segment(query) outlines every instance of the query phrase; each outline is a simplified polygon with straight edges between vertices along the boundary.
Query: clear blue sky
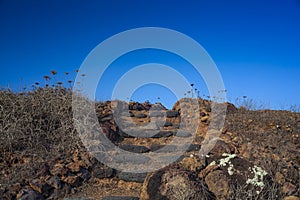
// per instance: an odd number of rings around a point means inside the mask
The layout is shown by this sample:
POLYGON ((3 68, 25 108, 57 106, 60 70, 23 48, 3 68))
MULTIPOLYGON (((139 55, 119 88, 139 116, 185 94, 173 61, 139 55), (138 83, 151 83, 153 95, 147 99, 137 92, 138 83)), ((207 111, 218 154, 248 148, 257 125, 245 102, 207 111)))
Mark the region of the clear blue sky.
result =
MULTIPOLYGON (((104 40, 113 35, 129 29, 149 26, 170 28, 181 32, 193 38, 205 48, 215 62, 223 78, 229 100, 234 101, 235 98, 245 95, 258 101, 262 101, 274 108, 279 108, 292 104, 300 104, 300 0, 294 0, 212 0, 208 1, 194 0, 185 1, 169 0, 153 0, 149 1, 139 0, 109 0, 103 1, 63 0, 0 0, 0 64, 1 70, 0 85, 5 87, 9 84, 12 89, 17 90, 21 87, 19 78, 22 78, 22 84, 28 87, 37 81, 44 83, 42 77, 54 69, 58 71, 58 80, 67 80, 63 74, 66 70, 71 73, 70 77, 74 77, 74 70, 78 68, 91 50, 104 40)), ((115 82, 124 73, 136 64, 141 64, 152 61, 159 62, 176 66, 198 88, 205 93, 205 86, 202 81, 190 68, 184 61, 165 52, 153 51, 131 53, 128 57, 117 60, 107 72, 103 80, 108 85, 96 94, 99 99, 104 100, 108 98, 115 82)), ((174 96, 166 89, 153 85, 149 85, 139 89, 133 96, 133 100, 148 100, 155 101, 158 95, 165 104, 173 104, 174 96)))

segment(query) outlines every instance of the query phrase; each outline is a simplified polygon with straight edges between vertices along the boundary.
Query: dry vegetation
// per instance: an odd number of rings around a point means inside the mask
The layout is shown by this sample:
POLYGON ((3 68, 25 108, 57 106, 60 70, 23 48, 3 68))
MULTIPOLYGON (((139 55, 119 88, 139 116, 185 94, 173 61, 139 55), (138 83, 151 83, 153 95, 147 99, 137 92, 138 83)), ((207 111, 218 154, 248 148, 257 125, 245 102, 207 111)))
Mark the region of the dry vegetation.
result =
MULTIPOLYGON (((72 99, 72 91, 59 85, 53 87, 37 88, 29 92, 17 93, 7 90, 0 91, 0 198, 5 193, 9 193, 11 188, 17 187, 16 191, 27 185, 30 181, 38 176, 37 173, 40 169, 42 164, 50 160, 57 159, 70 159, 75 150, 85 151, 73 125, 71 101, 72 99)), ((253 162, 267 171, 273 184, 266 186, 261 194, 257 194, 253 191, 245 190, 244 185, 237 185, 233 188, 235 192, 231 195, 231 199, 282 199, 286 194, 281 190, 284 183, 280 183, 278 172, 284 177, 282 181, 290 183, 297 188, 291 194, 299 197, 300 143, 300 116, 298 112, 265 110, 257 111, 252 111, 246 108, 241 108, 236 111, 227 113, 225 128, 228 132, 238 133, 237 145, 242 156, 247 156, 253 162)), ((2 198, 16 198, 16 194, 13 194, 2 198)), ((206 110, 210 111, 209 104, 204 104, 206 110)), ((100 107, 106 103, 98 103, 100 107)), ((214 197, 206 197, 211 200, 214 197)))

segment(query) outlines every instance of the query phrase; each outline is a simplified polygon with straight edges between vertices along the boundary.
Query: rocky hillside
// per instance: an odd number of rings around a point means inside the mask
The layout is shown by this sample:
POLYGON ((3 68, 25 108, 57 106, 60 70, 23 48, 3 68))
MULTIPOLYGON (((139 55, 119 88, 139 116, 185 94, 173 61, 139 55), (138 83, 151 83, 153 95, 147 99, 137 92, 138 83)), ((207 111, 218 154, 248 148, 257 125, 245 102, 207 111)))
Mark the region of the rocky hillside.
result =
MULTIPOLYGON (((74 128, 71 103, 72 91, 62 88, 47 88, 38 90, 25 94, 18 94, 7 91, 0 91, 0 199, 102 199, 107 200, 154 199, 272 199, 299 200, 300 190, 300 114, 287 111, 274 111, 270 110, 256 111, 250 111, 244 108, 237 109, 231 104, 224 104, 227 109, 225 122, 219 136, 208 141, 214 141, 214 145, 207 155, 200 155, 199 150, 204 147, 211 126, 217 116, 213 115, 211 102, 203 99, 183 99, 176 103, 172 110, 167 110, 162 104, 111 101, 94 104, 98 120, 106 137, 118 148, 145 156, 139 164, 139 170, 151 166, 157 166, 167 160, 176 157, 176 161, 158 170, 148 173, 138 173, 126 172, 114 169, 100 162, 95 158, 96 152, 103 150, 100 142, 95 138, 88 145, 88 152, 74 128), (171 142, 175 140, 184 142, 192 139, 190 145, 183 145, 171 142), (160 152, 159 156, 154 162, 150 155, 156 152, 160 152), (176 153, 184 148, 184 152, 178 157, 176 153)), ((110 159, 117 161, 120 159, 117 154, 110 159)))

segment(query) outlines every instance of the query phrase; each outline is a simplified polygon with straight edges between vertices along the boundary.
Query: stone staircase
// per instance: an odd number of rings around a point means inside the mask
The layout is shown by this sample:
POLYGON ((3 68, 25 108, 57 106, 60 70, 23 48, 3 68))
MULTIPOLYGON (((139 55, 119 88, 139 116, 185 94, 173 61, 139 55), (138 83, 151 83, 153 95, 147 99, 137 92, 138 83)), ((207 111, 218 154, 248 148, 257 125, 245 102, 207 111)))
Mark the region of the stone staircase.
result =
POLYGON ((91 135, 86 147, 88 151, 74 150, 72 158, 59 158, 54 160, 50 160, 45 163, 45 170, 41 169, 38 176, 29 182, 29 186, 24 186, 20 191, 17 187, 18 192, 17 199, 43 198, 50 199, 60 199, 64 196, 68 199, 89 199, 85 197, 91 197, 95 199, 116 200, 139 199, 144 181, 151 165, 153 169, 159 169, 174 162, 179 162, 184 159, 193 157, 198 153, 209 123, 209 106, 204 104, 197 108, 193 108, 193 104, 198 104, 192 100, 188 100, 181 105, 176 104, 172 110, 168 110, 159 103, 155 104, 141 103, 132 102, 128 103, 117 101, 100 103, 96 104, 96 112, 99 123, 102 129, 101 135, 91 135), (109 140, 113 148, 108 149, 106 144, 101 143, 101 138, 104 134, 109 140), (112 163, 115 167, 99 162, 96 158, 104 159, 105 163, 112 163), (125 169, 121 170, 117 167, 125 169))
MULTIPOLYGON (((178 162, 186 157, 190 157, 198 153, 201 146, 200 143, 203 140, 195 140, 197 133, 205 132, 209 121, 209 113, 202 107, 192 113, 189 113, 182 118, 183 114, 185 114, 183 110, 168 110, 160 104, 156 104, 149 106, 138 103, 130 103, 129 105, 123 102, 115 101, 98 108, 100 126, 110 128, 107 135, 118 148, 131 153, 136 153, 142 156, 145 155, 142 160, 138 161, 133 157, 127 154, 127 162, 131 159, 134 164, 139 164, 141 168, 146 165, 155 165, 154 161, 163 162, 169 164, 172 159, 176 159, 174 161, 178 162), (192 132, 193 128, 191 127, 187 127, 185 122, 183 121, 187 119, 191 120, 200 113, 201 117, 195 118, 201 122, 196 134, 192 132), (154 159, 151 157, 152 152, 159 156, 154 159), (179 156, 178 153, 183 152, 179 156), (171 143, 175 140, 174 144, 171 143)), ((124 172, 116 170, 112 177, 128 182, 132 182, 143 183, 148 173, 138 173, 124 172)), ((102 199, 125 199, 135 198, 133 197, 125 197, 107 196, 102 199)), ((123 160, 116 155, 113 159, 121 165, 123 160)), ((187 106, 188 110, 190 108, 188 104, 187 106)), ((192 104, 192 102, 187 103, 192 104)))

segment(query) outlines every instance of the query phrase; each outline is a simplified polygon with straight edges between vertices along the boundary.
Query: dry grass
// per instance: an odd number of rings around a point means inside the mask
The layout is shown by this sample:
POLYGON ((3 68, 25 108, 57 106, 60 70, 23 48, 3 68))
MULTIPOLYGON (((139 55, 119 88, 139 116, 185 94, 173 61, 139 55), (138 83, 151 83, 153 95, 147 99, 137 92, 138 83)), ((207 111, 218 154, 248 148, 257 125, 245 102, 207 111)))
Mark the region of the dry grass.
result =
POLYGON ((8 90, 4 90, 0 91, 0 156, 4 157, 5 154, 12 153, 19 153, 36 156, 40 158, 48 159, 61 154, 66 154, 79 147, 80 145, 80 141, 73 125, 71 104, 72 94, 71 90, 60 87, 48 88, 38 88, 26 93, 15 93, 8 90))

